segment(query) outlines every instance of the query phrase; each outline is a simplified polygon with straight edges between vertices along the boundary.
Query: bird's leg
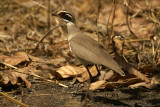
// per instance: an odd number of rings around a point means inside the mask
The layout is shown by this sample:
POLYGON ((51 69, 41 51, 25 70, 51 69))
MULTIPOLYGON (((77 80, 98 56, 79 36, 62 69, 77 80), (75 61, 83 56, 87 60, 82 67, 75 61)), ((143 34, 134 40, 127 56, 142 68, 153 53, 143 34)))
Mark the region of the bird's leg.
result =
POLYGON ((88 68, 89 67, 85 66, 88 72, 90 78, 89 81, 88 88, 86 93, 85 100, 88 98, 89 100, 93 100, 93 95, 92 91, 89 90, 91 82, 92 82, 92 77, 91 73, 88 68))
POLYGON ((100 76, 100 72, 97 65, 95 65, 98 72, 97 76, 100 76))
POLYGON ((92 81, 92 77, 91 73, 88 68, 89 67, 85 66, 89 75, 90 81, 91 82, 92 81))

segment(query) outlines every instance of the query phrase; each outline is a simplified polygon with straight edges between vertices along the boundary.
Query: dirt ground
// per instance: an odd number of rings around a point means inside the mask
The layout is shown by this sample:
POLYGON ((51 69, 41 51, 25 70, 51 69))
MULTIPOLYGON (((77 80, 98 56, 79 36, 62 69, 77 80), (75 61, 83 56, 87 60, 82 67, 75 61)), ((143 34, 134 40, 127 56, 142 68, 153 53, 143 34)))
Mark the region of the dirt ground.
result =
MULTIPOLYGON (((58 86, 57 85, 45 82, 40 82, 42 83, 33 83, 31 88, 30 89, 24 88, 23 91, 23 102, 31 107, 81 107, 85 104, 81 101, 83 100, 86 93, 84 92, 78 92, 76 91, 77 85, 73 85, 75 86, 69 88, 65 88, 58 86)), ((93 101, 88 102, 85 106, 98 107, 107 107, 105 106, 111 107, 115 106, 122 107, 132 106, 137 107, 158 107, 160 104, 160 98, 159 87, 156 88, 151 90, 143 87, 135 89, 125 88, 116 89, 112 91, 102 90, 97 91, 92 93, 93 95, 93 101)), ((3 107, 16 107, 17 105, 6 99, 1 96, 0 99, 0 106, 3 107)), ((8 94, 11 96, 16 99, 20 100, 21 96, 20 92, 17 92, 13 94, 8 94)), ((13 89, 16 90, 16 88, 13 89)))
MULTIPOLYGON (((160 53, 159 49, 160 23, 160 4, 159 0, 134 0, 136 1, 129 0, 119 1, 114 5, 112 0, 66 0, 4 0, 6 1, 0 0, 0 78, 0 91, 17 100, 22 102, 30 107, 80 107, 84 106, 91 107, 114 107, 112 106, 125 107, 129 106, 138 107, 160 107, 160 94, 159 90, 160 78, 159 74, 160 70, 160 53), (109 71, 107 79, 105 81, 98 78, 99 82, 105 82, 89 94, 92 95, 92 101, 84 100, 86 93, 83 89, 87 82, 81 81, 84 78, 77 79, 73 85, 72 83, 76 77, 84 74, 84 68, 70 51, 68 47, 67 37, 61 28, 54 29, 40 44, 35 51, 35 48, 39 42, 47 33, 51 29, 57 25, 66 25, 63 23, 59 22, 59 20, 49 14, 63 9, 63 7, 70 8, 74 11, 76 18, 76 23, 77 25, 83 33, 99 41, 106 49, 109 47, 109 51, 113 56, 119 65, 122 67, 126 74, 126 76, 122 77, 112 74, 113 71, 109 71), (114 46, 109 36, 116 36, 114 40, 117 53, 126 60, 121 60, 113 51, 114 46), (69 73, 77 71, 82 72, 78 74, 69 74, 69 78, 65 75, 60 74, 63 71, 69 73), (68 86, 68 88, 58 85, 57 81, 62 84, 68 86), (138 83, 143 83, 143 85, 138 85, 138 83), (112 76, 108 76, 110 72, 112 76)), ((0 94, 0 107, 17 107, 18 105, 0 94)), ((103 71, 100 76, 104 77, 103 71)))

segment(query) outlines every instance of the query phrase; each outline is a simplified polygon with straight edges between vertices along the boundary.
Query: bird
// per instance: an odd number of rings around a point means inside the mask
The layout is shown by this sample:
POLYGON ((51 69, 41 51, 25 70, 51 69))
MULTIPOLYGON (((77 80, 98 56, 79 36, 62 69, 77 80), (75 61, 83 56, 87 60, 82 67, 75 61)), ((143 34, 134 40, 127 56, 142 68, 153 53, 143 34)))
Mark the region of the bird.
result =
POLYGON ((76 22, 74 13, 72 11, 70 12, 66 10, 61 10, 63 11, 60 11, 52 13, 52 16, 56 16, 60 18, 60 19, 66 23, 68 34, 68 41, 70 50, 76 57, 86 68, 89 74, 91 80, 92 76, 88 68, 88 66, 92 65, 96 65, 97 71, 99 72, 97 65, 101 65, 106 67, 116 72, 122 76, 125 76, 125 74, 118 64, 117 63, 112 57, 101 44, 100 45, 97 41, 90 37, 86 35, 76 26, 76 22))

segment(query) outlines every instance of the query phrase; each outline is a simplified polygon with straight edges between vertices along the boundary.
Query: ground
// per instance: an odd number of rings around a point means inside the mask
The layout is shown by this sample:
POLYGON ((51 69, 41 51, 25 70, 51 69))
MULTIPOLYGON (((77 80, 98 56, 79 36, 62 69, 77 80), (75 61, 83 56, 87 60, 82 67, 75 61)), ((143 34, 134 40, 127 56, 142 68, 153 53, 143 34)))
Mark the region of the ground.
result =
MULTIPOLYGON (((77 88, 75 84, 73 87, 68 88, 64 88, 57 85, 45 82, 40 82, 42 83, 33 83, 31 88, 30 89, 24 88, 23 91, 23 102, 31 107, 79 107, 83 106, 84 103, 82 101, 86 93, 87 92, 77 92, 76 89, 77 88)), ((87 106, 96 107, 104 107, 109 106, 107 107, 113 106, 111 107, 116 106, 120 107, 129 106, 141 107, 148 106, 156 106, 158 107, 160 104, 160 98, 159 87, 158 87, 155 89, 150 90, 143 87, 135 89, 125 88, 116 89, 112 91, 103 90, 103 91, 100 90, 92 93, 94 97, 93 98, 94 100, 87 103, 87 106)), ((1 96, 0 99, 0 106, 3 107, 13 107, 17 105, 15 104, 10 101, 9 101, 1 96)), ((21 96, 20 92, 17 92, 13 94, 8 94, 10 95, 14 98, 20 100, 21 96)))

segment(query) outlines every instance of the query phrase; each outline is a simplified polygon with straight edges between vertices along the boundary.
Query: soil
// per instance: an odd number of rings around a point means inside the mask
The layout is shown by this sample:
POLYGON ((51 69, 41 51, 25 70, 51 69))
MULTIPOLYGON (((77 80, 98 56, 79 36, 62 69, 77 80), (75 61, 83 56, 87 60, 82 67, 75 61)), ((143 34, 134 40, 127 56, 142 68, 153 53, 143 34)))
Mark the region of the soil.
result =
MULTIPOLYGON (((92 101, 84 101, 84 98, 86 94, 86 92, 81 92, 77 91, 76 92, 77 88, 78 83, 69 88, 65 88, 54 84, 45 82, 40 82, 42 83, 32 83, 32 87, 30 89, 26 88, 23 88, 23 97, 22 97, 20 92, 13 93, 9 95, 18 100, 23 99, 22 101, 26 104, 31 107, 81 107, 85 105, 85 106, 98 107, 114 107, 112 106, 125 107, 129 106, 140 107, 148 106, 153 107, 160 106, 160 99, 159 86, 152 90, 141 87, 136 89, 124 88, 116 89, 111 91, 107 90, 99 90, 95 92, 92 92, 93 96, 93 97, 92 101)), ((16 107, 17 105, 8 100, 1 96, 0 99, 0 107, 16 107)), ((17 90, 19 90, 18 88, 17 86, 17 90)), ((4 89, 2 90, 6 90, 8 89, 4 89)))

